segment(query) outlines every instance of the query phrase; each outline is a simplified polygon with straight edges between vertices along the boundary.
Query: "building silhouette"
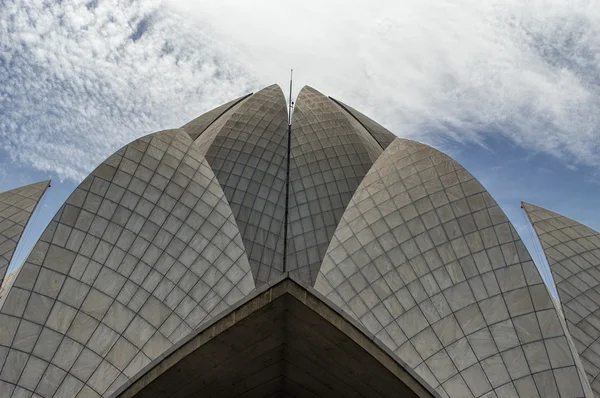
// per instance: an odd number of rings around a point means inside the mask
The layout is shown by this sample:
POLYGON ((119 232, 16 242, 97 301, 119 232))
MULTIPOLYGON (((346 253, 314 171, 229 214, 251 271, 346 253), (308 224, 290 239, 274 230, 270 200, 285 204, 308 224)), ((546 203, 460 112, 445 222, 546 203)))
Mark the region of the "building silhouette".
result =
POLYGON ((589 344, 571 326, 595 311, 567 275, 558 284, 563 306, 551 297, 517 232, 491 196, 473 176, 450 157, 426 145, 399 137, 349 106, 306 86, 299 92, 289 125, 286 101, 280 88, 274 85, 211 110, 180 128, 153 133, 126 145, 98 166, 75 190, 50 223, 21 268, 2 284, 0 303, 0 396, 5 397, 197 397, 329 396, 486 397, 591 397, 597 369, 581 344, 589 344))

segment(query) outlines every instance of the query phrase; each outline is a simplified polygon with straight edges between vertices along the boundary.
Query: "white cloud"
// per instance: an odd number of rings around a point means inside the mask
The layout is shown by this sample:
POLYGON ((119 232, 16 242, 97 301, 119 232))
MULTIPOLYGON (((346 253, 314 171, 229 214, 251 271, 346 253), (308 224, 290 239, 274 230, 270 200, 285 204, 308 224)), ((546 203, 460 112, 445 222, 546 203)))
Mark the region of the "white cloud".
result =
POLYGON ((39 170, 51 172, 61 178, 79 180, 111 153, 134 138, 164 128, 175 127, 222 102, 251 90, 253 81, 235 59, 191 20, 187 20, 156 1, 90 1, 68 0, 60 2, 6 0, 0 8, 0 151, 8 153, 15 168, 22 163, 39 170))
POLYGON ((9 153, 12 162, 56 174, 61 178, 79 180, 116 148, 145 133, 176 126, 218 104, 275 81, 286 88, 289 68, 294 66, 296 90, 307 83, 364 111, 391 128, 396 134, 420 139, 442 147, 447 140, 484 143, 493 135, 502 135, 530 150, 554 154, 571 167, 581 164, 599 166, 600 98, 600 8, 587 1, 466 1, 301 1, 170 0, 117 0, 97 1, 65 0, 61 2, 5 0, 0 11, 0 152, 9 153))
POLYGON ((504 0, 374 1, 292 1, 261 0, 249 2, 230 0, 192 2, 184 0, 174 0, 170 4, 196 18, 202 24, 210 27, 215 37, 235 45, 264 85, 275 79, 285 87, 289 67, 294 65, 298 83, 310 85, 348 102, 383 122, 397 134, 415 137, 440 145, 447 139, 483 143, 492 135, 501 134, 530 149, 550 153, 569 162, 600 165, 599 143, 600 7, 589 1, 504 0))

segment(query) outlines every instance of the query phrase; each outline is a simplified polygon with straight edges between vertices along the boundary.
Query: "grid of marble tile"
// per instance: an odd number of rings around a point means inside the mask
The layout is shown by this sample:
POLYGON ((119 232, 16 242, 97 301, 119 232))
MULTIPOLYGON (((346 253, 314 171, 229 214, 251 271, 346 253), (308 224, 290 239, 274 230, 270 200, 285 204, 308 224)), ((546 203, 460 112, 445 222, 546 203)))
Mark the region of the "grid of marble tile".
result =
POLYGON ((327 250, 315 287, 354 317, 417 372, 444 397, 530 397, 580 397, 591 393, 586 379, 578 374, 565 332, 547 289, 523 244, 504 214, 484 188, 460 165, 437 150, 410 140, 396 139, 386 150, 363 180, 348 206, 327 250))
POLYGON ((203 155, 207 153, 214 140, 229 119, 248 99, 253 97, 252 95, 244 98, 231 107, 215 120, 207 127, 204 130, 194 141, 199 152, 203 155))
POLYGON ((377 141, 384 149, 387 148, 396 137, 397 136, 373 120, 360 112, 349 106, 333 98, 331 98, 334 102, 342 107, 349 114, 361 123, 373 136, 377 141))
POLYGON ((257 286, 279 277, 283 271, 283 263, 287 166, 286 165, 288 137, 287 105, 282 90, 276 85, 272 85, 258 92, 244 102, 236 111, 231 113, 212 143, 205 156, 222 187, 230 205, 240 231, 253 274, 257 286))
POLYGON ((366 144, 362 133, 353 128, 345 114, 341 113, 328 98, 310 87, 304 87, 297 96, 292 122, 288 233, 286 270, 295 274, 302 280, 312 285, 316 278, 318 270, 336 227, 344 211, 354 192, 373 163, 382 151, 378 144, 372 139, 371 145, 366 144))
POLYGON ((251 93, 226 103, 205 113, 184 125, 181 128, 189 134, 192 140, 196 140, 213 122, 226 113, 232 107, 243 100, 252 95, 251 93))
POLYGON ((341 106, 337 103, 331 100, 329 102, 333 109, 344 115, 350 125, 360 137, 366 148, 373 163, 380 156, 383 151, 383 147, 378 143, 370 132, 354 117, 349 113, 341 106))
POLYGON ((251 272, 235 220, 224 194, 209 165, 183 130, 171 130, 150 135, 128 145, 109 158, 79 185, 56 215, 32 251, 0 306, 0 396, 5 397, 93 397, 108 396, 146 365, 200 324, 241 299, 254 288, 251 272))
POLYGON ((568 328, 576 346, 596 397, 600 397, 600 320, 600 233, 571 219, 545 209, 523 202, 523 207, 532 223, 542 245, 556 284, 568 328))
POLYGON ((4 298, 12 285, 13 282, 18 272, 19 268, 15 270, 14 270, 10 273, 6 274, 3 281, 1 286, 0 287, 0 308, 4 300, 3 298, 4 298))
POLYGON ((16 188, 6 192, 0 193, 0 286, 2 286, 3 281, 18 243, 27 224, 32 214, 46 189, 49 185, 50 181, 40 182, 16 188))
POLYGON ((556 298, 552 296, 551 298, 554 306, 558 314, 561 326, 565 332, 565 336, 569 345, 569 348, 574 360, 584 391, 584 397, 598 397, 597 393, 593 391, 590 380, 578 351, 576 344, 570 332, 560 301, 556 298))

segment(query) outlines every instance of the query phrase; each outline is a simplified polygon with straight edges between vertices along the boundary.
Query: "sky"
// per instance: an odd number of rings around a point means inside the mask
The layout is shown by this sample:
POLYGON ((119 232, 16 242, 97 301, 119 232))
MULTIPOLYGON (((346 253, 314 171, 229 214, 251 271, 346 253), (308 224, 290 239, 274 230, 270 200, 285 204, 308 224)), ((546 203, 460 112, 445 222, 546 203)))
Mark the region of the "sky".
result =
POLYGON ((54 181, 16 253, 11 269, 19 266, 41 232, 76 185, 107 156, 134 139, 161 129, 176 127, 229 100, 276 82, 287 90, 290 68, 294 68, 294 96, 305 83, 364 112, 398 135, 430 144, 454 157, 485 185, 514 223, 546 279, 550 275, 520 206, 522 200, 551 209, 600 230, 597 200, 600 195, 600 8, 599 1, 505 0, 368 1, 266 0, 245 1, 123 0, 0 0, 0 191, 45 179, 54 181))

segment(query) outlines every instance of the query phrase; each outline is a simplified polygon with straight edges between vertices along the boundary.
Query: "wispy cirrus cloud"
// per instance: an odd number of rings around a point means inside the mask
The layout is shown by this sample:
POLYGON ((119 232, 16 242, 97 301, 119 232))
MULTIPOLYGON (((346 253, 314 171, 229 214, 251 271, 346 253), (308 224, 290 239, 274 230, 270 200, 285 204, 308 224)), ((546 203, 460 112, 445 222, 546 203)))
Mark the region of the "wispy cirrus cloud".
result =
POLYGON ((0 4, 0 150, 6 154, 4 161, 47 172, 61 179, 80 180, 108 155, 132 139, 159 129, 175 127, 219 103, 251 90, 254 81, 225 46, 212 39, 194 23, 156 1, 90 1, 66 0, 61 2, 2 0, 0 4))
POLYGON ((282 4, 276 0, 239 1, 131 0, 85 1, 67 0, 60 2, 1 0, 0 19, 0 148, 15 162, 76 181, 119 146, 140 135, 178 124, 235 96, 275 81, 286 87, 289 67, 296 67, 296 89, 305 83, 338 97, 381 120, 396 133, 444 146, 449 142, 475 142, 485 145, 488 138, 500 135, 530 150, 552 154, 567 163, 599 166, 600 98, 600 8, 587 1, 495 1, 451 0, 424 2, 293 1, 282 4))
POLYGON ((500 135, 530 150, 552 154, 564 161, 600 166, 600 78, 600 8, 597 3, 588 1, 506 0, 479 1, 473 0, 411 1, 327 1, 307 0, 282 3, 275 0, 199 2, 176 0, 170 3, 209 27, 214 35, 244 50, 243 56, 265 83, 276 77, 280 83, 286 84, 288 66, 297 68, 298 83, 307 83, 338 97, 375 116, 399 135, 407 135, 441 145, 451 142, 475 142, 485 145, 488 139, 500 135))

